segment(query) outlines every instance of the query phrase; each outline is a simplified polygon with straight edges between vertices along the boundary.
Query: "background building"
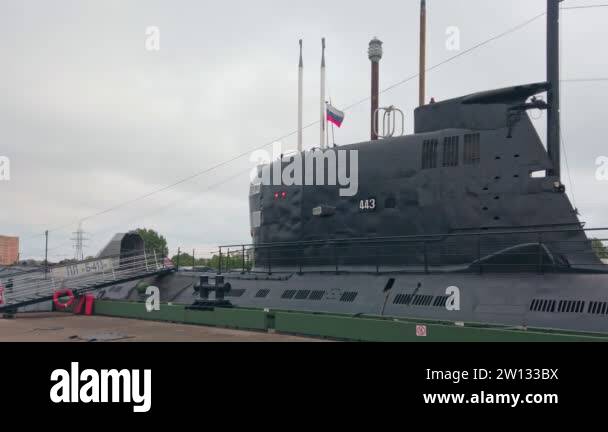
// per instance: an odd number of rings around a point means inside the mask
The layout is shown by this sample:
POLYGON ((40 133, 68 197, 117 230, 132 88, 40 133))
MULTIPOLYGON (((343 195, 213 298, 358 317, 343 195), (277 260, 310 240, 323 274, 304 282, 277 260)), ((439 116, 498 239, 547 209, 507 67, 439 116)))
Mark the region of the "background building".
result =
POLYGON ((0 236, 0 265, 11 265, 17 263, 19 256, 19 237, 0 236))

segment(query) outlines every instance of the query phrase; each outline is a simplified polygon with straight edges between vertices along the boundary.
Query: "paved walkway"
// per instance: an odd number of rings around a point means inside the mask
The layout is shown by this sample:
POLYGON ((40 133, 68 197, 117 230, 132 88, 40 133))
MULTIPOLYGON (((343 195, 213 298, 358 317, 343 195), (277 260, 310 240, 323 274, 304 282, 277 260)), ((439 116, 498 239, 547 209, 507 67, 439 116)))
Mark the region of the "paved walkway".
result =
POLYGON ((187 325, 115 318, 98 316, 78 316, 61 313, 30 313, 17 315, 15 319, 0 319, 0 342, 87 342, 91 341, 102 342, 283 342, 312 342, 316 340, 293 336, 187 325))

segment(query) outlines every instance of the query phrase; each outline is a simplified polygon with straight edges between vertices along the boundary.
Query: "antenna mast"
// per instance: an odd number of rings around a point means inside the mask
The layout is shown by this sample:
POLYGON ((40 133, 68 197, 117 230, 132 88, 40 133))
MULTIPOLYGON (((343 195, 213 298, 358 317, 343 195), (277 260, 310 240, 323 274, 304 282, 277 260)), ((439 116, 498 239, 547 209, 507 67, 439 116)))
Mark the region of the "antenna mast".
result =
POLYGON ((298 152, 301 153, 303 148, 303 66, 303 57, 302 52, 303 42, 301 38, 299 41, 300 50, 299 65, 298 88, 298 152))
POLYGON ((561 165, 560 150, 561 142, 560 119, 560 55, 559 32, 559 5, 562 0, 547 0, 547 80, 550 85, 548 93, 547 140, 547 149, 549 157, 553 164, 553 169, 549 173, 550 176, 554 176, 561 180, 561 165))
POLYGON ((320 148, 324 150, 326 146, 325 141, 326 119, 326 102, 325 97, 326 75, 325 51, 326 47, 325 38, 322 38, 322 50, 321 73, 321 83, 320 106, 320 148))
POLYGON ((382 48, 383 42, 376 38, 374 38, 369 42, 368 57, 371 62, 371 139, 373 141, 378 140, 377 130, 379 101, 379 63, 383 54, 383 50, 382 48))
POLYGON ((421 0, 420 21, 420 45, 419 78, 419 106, 425 105, 426 71, 426 0, 421 0))

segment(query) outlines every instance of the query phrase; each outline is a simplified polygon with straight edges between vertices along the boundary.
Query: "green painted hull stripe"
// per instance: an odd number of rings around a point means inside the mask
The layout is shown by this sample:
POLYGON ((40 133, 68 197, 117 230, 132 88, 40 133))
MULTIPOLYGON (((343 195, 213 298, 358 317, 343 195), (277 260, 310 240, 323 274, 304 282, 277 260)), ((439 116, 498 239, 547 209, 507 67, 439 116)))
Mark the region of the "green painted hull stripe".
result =
POLYGON ((217 327, 259 331, 273 331, 311 337, 353 341, 386 342, 549 342, 608 341, 608 334, 592 334, 531 329, 521 330, 479 325, 457 326, 453 324, 421 320, 378 317, 340 315, 287 311, 237 308, 231 309, 217 309, 210 311, 199 311, 187 310, 185 305, 161 305, 160 311, 147 312, 145 303, 97 300, 95 304, 95 314, 106 316, 217 327), (418 336, 420 326, 425 326, 426 337, 418 336))

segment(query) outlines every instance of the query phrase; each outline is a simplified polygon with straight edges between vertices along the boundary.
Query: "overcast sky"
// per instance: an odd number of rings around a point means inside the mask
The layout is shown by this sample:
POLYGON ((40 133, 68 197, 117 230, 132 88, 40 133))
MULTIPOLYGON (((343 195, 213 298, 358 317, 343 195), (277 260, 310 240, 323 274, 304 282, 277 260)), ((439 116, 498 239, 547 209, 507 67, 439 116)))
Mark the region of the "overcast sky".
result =
MULTIPOLYGON (((369 40, 375 36, 384 41, 384 57, 380 65, 382 89, 417 72, 419 0, 381 0, 370 2, 346 0, 293 2, 264 0, 223 2, 200 0, 182 1, 156 0, 0 0, 0 155, 11 159, 11 181, 0 181, 0 234, 20 235, 22 257, 42 257, 44 229, 60 228, 50 234, 50 259, 73 257, 70 238, 79 220, 168 185, 294 131, 297 125, 297 72, 298 38, 304 38, 305 86, 305 124, 318 119, 320 38, 327 37, 328 91, 335 106, 344 107, 369 96, 369 63, 366 52, 369 40), (160 51, 146 51, 146 29, 152 25, 160 29, 160 51)), ((83 222, 90 240, 84 253, 92 256, 116 233, 139 227, 155 228, 168 238, 170 247, 209 253, 214 245, 249 242, 248 209, 248 156, 173 188, 83 222)), ((595 179, 597 157, 608 154, 605 142, 608 130, 605 105, 608 83, 563 83, 563 131, 573 188, 564 169, 565 184, 588 226, 608 226, 605 200, 608 184, 595 179)), ((543 17, 528 26, 429 73, 428 95, 443 99, 488 89, 545 80, 545 22, 543 17)), ((545 11, 546 0, 428 0, 428 65, 433 65, 456 54, 445 47, 447 27, 458 26, 464 50, 545 11)), ((563 53, 562 79, 608 77, 608 59, 605 54, 608 41, 608 8, 562 11, 563 53)), ((368 101, 348 111, 343 128, 336 131, 337 144, 363 141, 369 136, 368 101)), ((381 105, 397 104, 406 112, 408 133, 412 131, 412 111, 417 102, 417 85, 415 80, 382 94, 381 105)), ((318 128, 305 131, 305 147, 318 146, 318 128)), ((602 2, 567 0, 565 6, 597 4, 602 2)), ((294 135, 284 141, 285 148, 295 148, 294 135)), ((544 139, 544 115, 536 124, 544 139)))

